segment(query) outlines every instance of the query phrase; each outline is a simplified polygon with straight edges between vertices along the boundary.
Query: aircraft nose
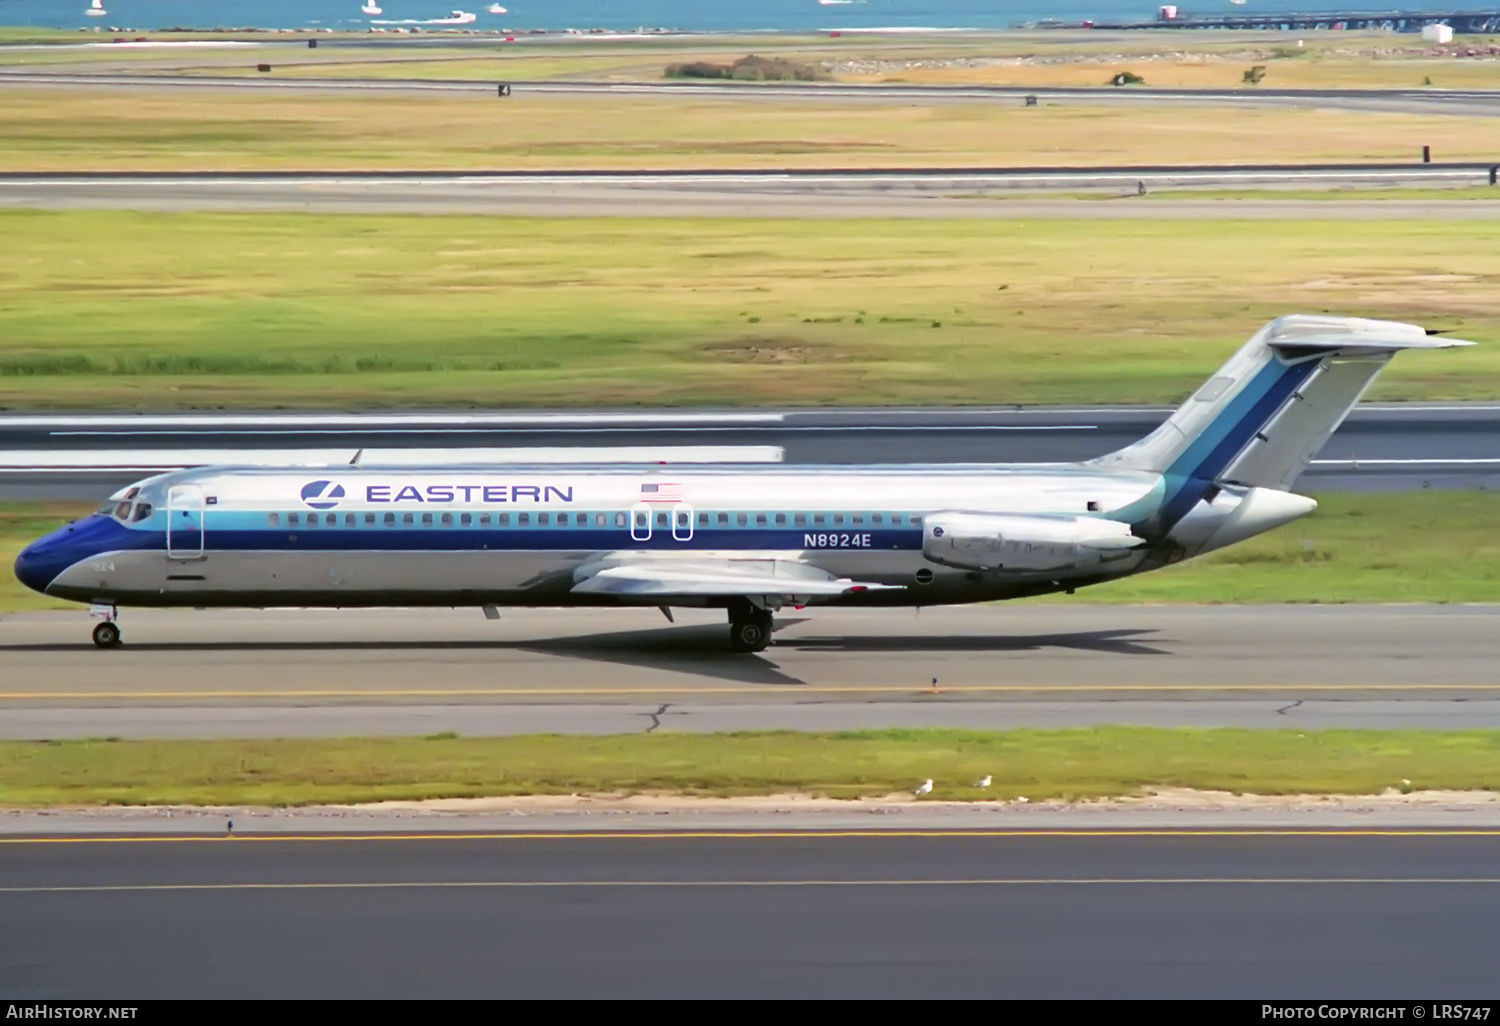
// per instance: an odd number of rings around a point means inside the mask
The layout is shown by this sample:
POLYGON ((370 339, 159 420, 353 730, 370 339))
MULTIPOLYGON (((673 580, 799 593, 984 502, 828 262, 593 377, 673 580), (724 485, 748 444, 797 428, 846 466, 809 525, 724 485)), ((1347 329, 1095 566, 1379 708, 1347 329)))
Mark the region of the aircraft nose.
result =
POLYGON ((19 554, 14 563, 14 573, 18 580, 29 588, 44 593, 50 584, 68 567, 99 548, 98 537, 101 527, 108 531, 114 524, 106 518, 92 518, 85 521, 71 523, 33 542, 19 554))
POLYGON ((21 551, 14 562, 14 572, 17 579, 25 586, 35 591, 45 593, 47 587, 60 570, 48 549, 56 546, 49 545, 50 536, 31 544, 21 551))
POLYGON ((133 531, 108 516, 93 516, 69 524, 27 546, 18 556, 14 565, 15 576, 27 587, 43 593, 68 569, 81 561, 105 552, 150 547, 156 542, 149 532, 133 531))

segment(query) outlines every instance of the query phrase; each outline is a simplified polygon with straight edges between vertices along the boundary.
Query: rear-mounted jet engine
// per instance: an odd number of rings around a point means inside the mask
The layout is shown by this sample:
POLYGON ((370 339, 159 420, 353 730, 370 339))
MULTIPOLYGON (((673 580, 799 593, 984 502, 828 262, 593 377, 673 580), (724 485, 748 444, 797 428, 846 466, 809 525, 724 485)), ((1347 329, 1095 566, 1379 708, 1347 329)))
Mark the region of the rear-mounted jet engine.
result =
POLYGON ((929 561, 966 570, 1051 571, 1066 569, 1087 570, 1128 556, 1146 541, 1133 535, 1126 524, 1098 518, 1040 515, 943 512, 926 517, 922 552, 929 561))

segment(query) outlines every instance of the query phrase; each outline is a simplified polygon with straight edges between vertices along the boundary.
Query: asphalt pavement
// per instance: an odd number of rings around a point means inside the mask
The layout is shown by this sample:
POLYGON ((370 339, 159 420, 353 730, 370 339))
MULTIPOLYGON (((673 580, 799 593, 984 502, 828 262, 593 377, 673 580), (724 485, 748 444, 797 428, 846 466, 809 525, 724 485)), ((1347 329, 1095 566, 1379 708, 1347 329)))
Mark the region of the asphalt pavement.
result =
POLYGON ((1491 606, 1198 607, 993 605, 902 610, 816 609, 782 614, 773 647, 756 656, 728 652, 722 612, 678 610, 671 625, 654 609, 504 610, 498 623, 473 610, 126 611, 121 620, 126 645, 110 652, 93 648, 85 612, 23 613, 0 618, 0 737, 22 739, 81 737, 265 737, 428 734, 451 730, 470 736, 547 732, 602 733, 939 726, 995 729, 1125 723, 1164 726, 1459 728, 1500 727, 1500 611, 1491 606))
MULTIPOLYGON (((1060 462, 1088 459, 1130 444, 1162 423, 1170 408, 1016 408, 990 408, 693 411, 489 412, 125 415, 49 414, 0 416, 0 499, 96 499, 157 469, 195 464, 193 453, 211 449, 218 458, 240 451, 247 458, 346 463, 361 450, 393 456, 412 450, 452 450, 443 459, 487 449, 518 448, 546 452, 548 461, 571 449, 588 458, 670 458, 672 452, 718 450, 723 461, 782 462, 789 464, 1060 462)), ((1500 404, 1483 403, 1360 405, 1350 415, 1297 485, 1302 491, 1381 491, 1500 487, 1500 404)))
POLYGON ((51 209, 122 209, 160 211, 282 211, 323 213, 411 213, 541 217, 627 217, 932 218, 1119 220, 1233 219, 1238 220, 1366 220, 1500 217, 1500 200, 1465 194, 1460 199, 1401 199, 1402 188, 1486 187, 1494 164, 1432 165, 1414 163, 1401 166, 1222 168, 929 169, 902 172, 832 171, 810 174, 774 172, 617 173, 313 173, 294 175, 270 173, 143 175, 12 175, 0 177, 0 207, 51 209), (1390 193, 1380 198, 1275 198, 1275 190, 1377 189, 1390 193), (1192 198, 1194 189, 1270 190, 1269 198, 1238 197, 1192 198), (1048 192, 1083 193, 1087 198, 1046 198, 1048 192))
POLYGON ((292 997, 1048 997, 1053 998, 1480 999, 1494 996, 1492 923, 1500 907, 1500 836, 1492 831, 1229 832, 1129 832, 804 832, 463 836, 155 839, 5 839, 0 847, 0 992, 10 998, 292 997))

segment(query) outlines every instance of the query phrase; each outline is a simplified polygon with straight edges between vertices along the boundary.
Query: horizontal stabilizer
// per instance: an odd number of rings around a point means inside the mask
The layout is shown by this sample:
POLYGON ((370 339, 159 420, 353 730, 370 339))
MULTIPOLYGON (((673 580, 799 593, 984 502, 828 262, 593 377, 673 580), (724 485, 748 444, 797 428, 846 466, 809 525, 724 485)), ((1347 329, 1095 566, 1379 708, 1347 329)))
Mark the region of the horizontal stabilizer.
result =
POLYGON ((1267 339, 1267 345, 1288 357, 1321 353, 1340 353, 1348 355, 1374 353, 1392 353, 1405 350, 1431 350, 1471 346, 1477 344, 1471 341, 1427 335, 1413 338, 1391 336, 1332 333, 1320 333, 1300 337, 1267 339))
POLYGON ((1271 324, 1264 335, 1264 345, 1289 360, 1318 355, 1334 355, 1347 356, 1389 354, 1405 350, 1431 350, 1471 346, 1476 343, 1462 339, 1439 337, 1445 333, 1425 329, 1415 324, 1359 318, 1310 315, 1295 315, 1281 318, 1271 324))
POLYGON ((1406 349, 1435 349, 1474 345, 1471 341, 1440 337, 1442 333, 1428 330, 1416 324, 1362 318, 1321 315, 1290 315, 1272 322, 1264 333, 1263 342, 1274 348, 1305 346, 1317 349, 1357 349, 1369 351, 1394 351, 1406 349))
POLYGON ((730 597, 775 596, 835 596, 867 590, 883 590, 899 586, 863 583, 848 579, 807 576, 803 573, 776 573, 780 561, 747 561, 742 565, 690 565, 654 561, 605 567, 582 580, 571 590, 576 594, 602 594, 645 597, 681 596, 730 597))

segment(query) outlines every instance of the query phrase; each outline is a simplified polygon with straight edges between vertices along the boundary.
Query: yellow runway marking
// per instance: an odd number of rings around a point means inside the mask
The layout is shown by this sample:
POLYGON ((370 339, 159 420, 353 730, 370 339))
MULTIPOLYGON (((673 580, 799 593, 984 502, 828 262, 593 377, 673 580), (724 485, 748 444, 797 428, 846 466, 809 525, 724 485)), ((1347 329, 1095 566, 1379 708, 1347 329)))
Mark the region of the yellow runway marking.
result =
POLYGON ((69 844, 321 842, 524 840, 563 840, 816 839, 960 838, 1281 837, 1399 837, 1422 838, 1453 837, 1500 837, 1500 828, 1430 829, 1261 829, 1239 828, 1213 829, 1128 828, 1110 829, 974 829, 884 830, 875 828, 866 830, 755 830, 516 832, 321 834, 205 834, 158 836, 56 836, 0 837, 0 845, 69 844))
POLYGON ((841 880, 837 879, 779 880, 626 880, 622 881, 590 880, 327 882, 155 884, 25 886, 0 886, 0 895, 7 894, 245 891, 447 889, 696 888, 1027 886, 1254 885, 1367 885, 1500 884, 1500 878, 1456 878, 1434 877, 1408 878, 1278 878, 1234 877, 1226 878, 1022 878, 841 880))
POLYGON ((1427 691, 1500 691, 1500 682, 1483 684, 1333 684, 1288 683, 1274 684, 1055 684, 943 685, 935 692, 925 685, 770 685, 709 687, 695 686, 667 686, 643 688, 599 688, 337 689, 170 691, 52 691, 0 692, 0 701, 55 699, 86 700, 114 699, 391 698, 631 696, 653 697, 665 694, 781 696, 812 693, 887 694, 1048 693, 1168 693, 1209 691, 1242 693, 1302 691, 1343 692, 1368 691, 1422 692, 1427 691))

